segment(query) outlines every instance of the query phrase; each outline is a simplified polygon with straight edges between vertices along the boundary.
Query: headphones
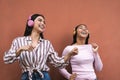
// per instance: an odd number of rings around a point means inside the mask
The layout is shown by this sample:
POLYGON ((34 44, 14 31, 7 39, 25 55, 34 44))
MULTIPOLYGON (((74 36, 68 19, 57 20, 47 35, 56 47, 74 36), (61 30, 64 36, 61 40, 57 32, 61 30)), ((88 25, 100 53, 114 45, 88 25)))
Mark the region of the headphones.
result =
POLYGON ((74 27, 73 34, 74 36, 76 33, 76 31, 74 27))
POLYGON ((34 23, 34 22, 35 21, 31 20, 31 16, 29 16, 28 21, 28 23, 27 23, 29 27, 33 27, 34 23))

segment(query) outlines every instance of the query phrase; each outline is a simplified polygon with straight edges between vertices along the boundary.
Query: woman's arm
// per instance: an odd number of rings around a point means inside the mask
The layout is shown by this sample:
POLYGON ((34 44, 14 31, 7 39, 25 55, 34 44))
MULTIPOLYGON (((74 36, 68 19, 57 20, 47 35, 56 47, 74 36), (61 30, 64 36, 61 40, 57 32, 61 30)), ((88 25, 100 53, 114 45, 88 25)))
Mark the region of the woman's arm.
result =
POLYGON ((77 49, 73 49, 71 52, 67 52, 69 53, 64 56, 60 57, 59 57, 57 52, 55 52, 53 47, 51 43, 49 45, 49 52, 48 50, 49 55, 49 59, 50 63, 51 63, 56 67, 65 67, 67 64, 67 62, 70 58, 72 56, 76 54, 77 54, 77 49))
POLYGON ((59 71, 66 79, 70 79, 71 74, 68 72, 66 68, 61 68, 63 69, 59 69, 59 71))
POLYGON ((97 71, 101 71, 103 67, 103 64, 101 59, 98 53, 95 53, 94 56, 94 62, 95 70, 97 71))
MULTIPOLYGON (((76 76, 76 74, 72 74, 68 72, 66 68, 61 68, 63 69, 59 69, 59 71, 65 78, 70 80, 74 80, 76 76)), ((63 51, 62 56, 63 56, 67 55, 70 51, 68 47, 68 45, 63 51)), ((67 61, 68 63, 69 65, 69 61, 67 61)))
POLYGON ((66 62, 70 60, 71 56, 73 56, 77 54, 78 53, 78 49, 77 48, 73 48, 72 50, 65 55, 64 56, 64 61, 66 62))
POLYGON ((98 49, 99 47, 96 43, 92 43, 92 47, 94 58, 94 66, 96 71, 101 71, 103 67, 103 64, 101 59, 98 53, 98 49))
POLYGON ((17 44, 16 39, 14 39, 10 48, 8 52, 5 52, 5 56, 4 54, 3 59, 6 64, 11 63, 12 63, 17 59, 16 55, 16 51, 18 48, 17 44))

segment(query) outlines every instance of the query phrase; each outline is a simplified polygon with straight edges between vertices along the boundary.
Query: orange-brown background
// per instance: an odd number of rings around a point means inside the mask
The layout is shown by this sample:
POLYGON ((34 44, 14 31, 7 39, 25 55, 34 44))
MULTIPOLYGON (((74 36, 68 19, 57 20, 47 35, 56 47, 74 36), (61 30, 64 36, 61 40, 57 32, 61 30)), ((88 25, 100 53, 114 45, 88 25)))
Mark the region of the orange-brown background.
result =
MULTIPOLYGON (((4 51, 8 50, 10 47, 11 43, 14 38, 18 36, 22 36, 24 32, 26 21, 29 15, 33 14, 34 13, 42 13, 46 18, 46 22, 47 26, 46 30, 44 34, 45 38, 50 40, 52 43, 55 49, 59 54, 61 57, 61 53, 65 46, 71 43, 72 41, 72 36, 73 28, 77 25, 81 23, 83 23, 87 25, 91 35, 90 42, 95 42, 100 45, 99 52, 99 53, 102 59, 104 66, 102 72, 98 73, 97 74, 99 80, 120 80, 120 29, 120 0, 0 0, 0 80, 20 80, 21 70, 17 62, 13 64, 7 64, 9 65, 4 64, 3 59, 4 51)), ((51 75, 52 80, 66 80, 62 78, 57 69, 53 70, 55 68, 51 67, 50 75, 51 75)))

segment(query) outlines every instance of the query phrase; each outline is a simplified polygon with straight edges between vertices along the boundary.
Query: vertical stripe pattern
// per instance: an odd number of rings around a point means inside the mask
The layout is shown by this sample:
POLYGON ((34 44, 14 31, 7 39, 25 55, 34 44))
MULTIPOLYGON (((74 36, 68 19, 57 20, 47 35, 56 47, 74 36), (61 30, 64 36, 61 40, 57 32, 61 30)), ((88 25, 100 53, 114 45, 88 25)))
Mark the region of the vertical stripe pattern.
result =
POLYGON ((49 69, 50 68, 46 65, 47 61, 48 61, 56 67, 63 67, 65 65, 63 57, 61 58, 62 57, 58 57, 58 53, 55 52, 53 47, 49 40, 41 39, 40 37, 39 41, 40 40, 37 46, 31 51, 22 51, 18 57, 16 57, 16 50, 23 46, 28 45, 30 45, 32 41, 30 36, 26 36, 28 37, 19 37, 14 39, 12 43, 11 48, 7 51, 9 52, 5 52, 4 59, 5 63, 12 63, 16 60, 19 60, 23 72, 29 71, 29 75, 31 75, 33 71, 33 69, 36 69, 38 72, 43 71, 48 71, 49 69))

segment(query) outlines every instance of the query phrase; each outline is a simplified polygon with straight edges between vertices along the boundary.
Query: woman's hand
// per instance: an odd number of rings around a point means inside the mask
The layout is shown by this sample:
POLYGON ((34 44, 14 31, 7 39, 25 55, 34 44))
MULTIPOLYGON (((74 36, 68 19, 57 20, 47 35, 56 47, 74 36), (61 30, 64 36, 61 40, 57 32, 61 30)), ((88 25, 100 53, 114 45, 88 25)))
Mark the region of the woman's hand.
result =
POLYGON ((22 46, 21 49, 23 51, 31 51, 35 48, 31 45, 25 45, 27 46, 22 46))
POLYGON ((16 52, 16 56, 19 56, 22 51, 32 51, 35 47, 32 46, 32 44, 30 45, 26 45, 19 48, 16 52))
POLYGON ((74 47, 70 53, 71 56, 77 55, 78 51, 78 48, 75 47, 75 49, 74 47))
POLYGON ((78 76, 76 75, 78 74, 75 73, 71 74, 71 75, 69 80, 76 80, 74 79, 78 76))
POLYGON ((64 60, 65 62, 69 60, 71 57, 72 56, 77 55, 78 51, 78 48, 73 48, 68 54, 64 56, 64 60))
POLYGON ((93 52, 97 52, 99 47, 96 43, 92 43, 92 46, 93 52))

